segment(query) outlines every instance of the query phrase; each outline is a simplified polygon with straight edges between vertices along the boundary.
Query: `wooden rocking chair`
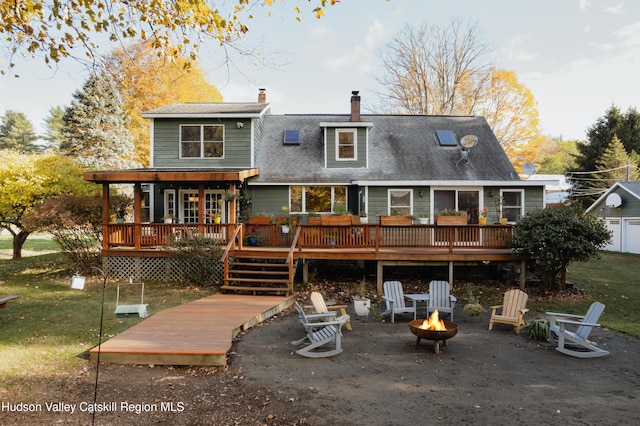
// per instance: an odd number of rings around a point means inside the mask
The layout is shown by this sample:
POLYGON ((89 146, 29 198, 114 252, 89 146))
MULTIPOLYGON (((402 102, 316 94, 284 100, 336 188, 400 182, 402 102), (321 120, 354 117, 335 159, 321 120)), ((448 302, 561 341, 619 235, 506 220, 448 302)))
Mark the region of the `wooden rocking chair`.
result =
POLYGON ((402 285, 400 281, 388 281, 383 283, 384 294, 382 297, 386 303, 386 310, 381 314, 384 316, 391 314, 391 322, 394 323, 394 318, 395 314, 409 313, 413 313, 415 320, 416 312, 416 308, 412 306, 407 306, 405 302, 405 298, 402 285))
POLYGON ((436 310, 440 313, 450 313, 450 321, 453 322, 453 311, 457 298, 450 294, 450 285, 448 281, 444 281, 432 280, 429 285, 429 297, 427 311, 427 317, 432 312, 436 310))
POLYGON ((348 316, 335 318, 333 313, 323 314, 306 314, 297 301, 293 301, 299 316, 300 321, 306 331, 306 335, 301 339, 291 342, 292 345, 298 346, 308 341, 308 344, 302 348, 296 351, 297 354, 306 357, 312 358, 329 357, 337 355, 342 352, 341 341, 342 336, 341 329, 348 319, 348 316), (326 345, 334 345, 334 349, 321 351, 315 351, 316 349, 321 348, 326 345), (329 320, 334 318, 336 320, 329 320))
POLYGON ((598 321, 606 306, 599 302, 593 302, 585 316, 548 312, 550 325, 549 330, 549 341, 553 344, 556 335, 558 345, 556 350, 564 354, 580 358, 589 358, 605 356, 609 354, 609 352, 597 346, 597 344, 587 339, 591 331, 594 327, 599 327, 598 321), (576 326, 575 331, 571 331, 566 328, 568 326, 576 326))
POLYGON ((518 289, 513 289, 505 292, 503 304, 499 305, 491 306, 491 315, 488 330, 492 330, 494 323, 502 323, 514 326, 514 330, 515 334, 519 334, 520 328, 526 325, 523 316, 529 310, 525 307, 528 299, 528 294, 518 289))

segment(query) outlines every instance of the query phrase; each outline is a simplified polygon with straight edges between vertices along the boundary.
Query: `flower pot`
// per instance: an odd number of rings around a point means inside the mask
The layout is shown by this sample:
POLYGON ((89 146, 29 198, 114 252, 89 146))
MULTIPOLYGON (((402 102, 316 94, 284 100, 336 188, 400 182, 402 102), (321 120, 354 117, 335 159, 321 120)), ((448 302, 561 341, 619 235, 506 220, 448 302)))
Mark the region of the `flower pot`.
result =
POLYGON ((247 245, 252 246, 257 246, 258 244, 258 238, 255 236, 251 236, 247 237, 247 245))
POLYGON ((281 228, 282 233, 284 234, 288 234, 290 232, 290 228, 289 225, 282 225, 281 228))
POLYGON ((221 222, 221 217, 214 217, 213 219, 213 223, 216 224, 220 224, 221 222))
POLYGON ((359 218, 360 220, 360 224, 368 224, 368 217, 361 217, 359 218))
POLYGON ((479 223, 481 225, 486 225, 487 219, 486 217, 481 217, 477 219, 479 220, 479 223))
POLYGON ((427 217, 420 217, 418 218, 419 224, 428 225, 429 223, 429 218, 427 217))
POLYGON ((507 225, 507 223, 508 219, 506 218, 500 218, 500 224, 503 225, 507 225))
POLYGON ((370 311, 370 306, 371 302, 370 299, 366 298, 367 299, 354 299, 354 308, 356 315, 364 317, 368 316, 370 311))

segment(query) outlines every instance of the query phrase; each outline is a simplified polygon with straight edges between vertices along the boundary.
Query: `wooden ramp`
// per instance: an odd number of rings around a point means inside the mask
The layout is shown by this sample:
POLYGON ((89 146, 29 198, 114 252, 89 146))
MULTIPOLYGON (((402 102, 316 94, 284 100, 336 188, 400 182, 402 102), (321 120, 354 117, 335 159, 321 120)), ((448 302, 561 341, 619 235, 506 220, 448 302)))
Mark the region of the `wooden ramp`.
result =
MULTIPOLYGON (((293 303, 293 296, 258 296, 225 294, 221 293, 159 312, 102 344, 100 348, 100 361, 123 364, 190 365, 211 365, 222 366, 226 365, 226 356, 231 347, 233 339, 241 332, 284 310, 293 303)), ((97 362, 98 346, 90 350, 90 359, 97 362)))

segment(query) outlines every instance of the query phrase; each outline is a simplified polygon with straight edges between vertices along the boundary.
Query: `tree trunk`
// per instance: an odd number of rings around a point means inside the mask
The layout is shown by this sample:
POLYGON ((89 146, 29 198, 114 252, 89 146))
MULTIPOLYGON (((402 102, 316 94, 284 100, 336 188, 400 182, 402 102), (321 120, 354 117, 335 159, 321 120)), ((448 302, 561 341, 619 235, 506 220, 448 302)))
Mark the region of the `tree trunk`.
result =
POLYGON ((27 238, 31 233, 26 231, 22 230, 17 233, 13 235, 13 259, 22 259, 22 248, 27 238))

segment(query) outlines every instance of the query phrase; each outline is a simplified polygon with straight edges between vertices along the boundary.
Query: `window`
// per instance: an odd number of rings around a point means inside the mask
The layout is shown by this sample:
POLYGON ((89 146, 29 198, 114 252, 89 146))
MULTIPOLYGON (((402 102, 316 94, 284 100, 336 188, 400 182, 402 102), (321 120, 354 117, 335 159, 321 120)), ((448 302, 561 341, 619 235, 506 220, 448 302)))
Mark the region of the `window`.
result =
POLYGON ((181 158, 223 158, 224 152, 224 126, 220 125, 180 125, 181 158))
POLYGON ((338 129, 336 132, 336 160, 356 160, 356 149, 357 137, 356 130, 342 130, 338 129))
POLYGON ((437 130, 436 132, 439 142, 441 146, 457 146, 457 141, 452 131, 450 130, 437 130))
MULTIPOLYGON (((197 190, 184 190, 180 192, 180 199, 179 212, 180 218, 183 223, 211 223, 213 214, 219 214, 221 217, 221 221, 225 221, 225 211, 223 199, 223 193, 220 191, 215 191, 206 190, 204 194, 204 213, 205 217, 200 222, 198 216, 200 201, 197 190)), ((165 192, 165 202, 172 198, 169 194, 173 194, 173 192, 165 192)), ((165 211, 169 211, 169 206, 165 206, 165 211)))
POLYGON ((411 215, 413 210, 412 207, 412 199, 413 191, 409 189, 393 189, 388 191, 388 195, 389 215, 411 215))
POLYGON ((165 190, 164 195, 164 217, 173 216, 176 218, 178 217, 177 211, 175 190, 165 190))
POLYGON ((292 186, 290 189, 290 213, 307 213, 311 212, 324 213, 331 213, 334 207, 339 204, 345 206, 347 205, 346 186, 292 186))
POLYGON ((440 211, 447 210, 456 210, 466 212, 469 219, 469 223, 478 223, 478 211, 480 194, 478 190, 434 190, 434 214, 440 211))
POLYGON ((150 186, 149 184, 141 184, 141 222, 150 222, 151 213, 150 186))
POLYGON ((524 208, 523 198, 524 200, 524 194, 522 190, 503 190, 501 193, 503 201, 502 212, 503 217, 506 217, 508 222, 518 222, 524 214, 523 208, 524 208))

